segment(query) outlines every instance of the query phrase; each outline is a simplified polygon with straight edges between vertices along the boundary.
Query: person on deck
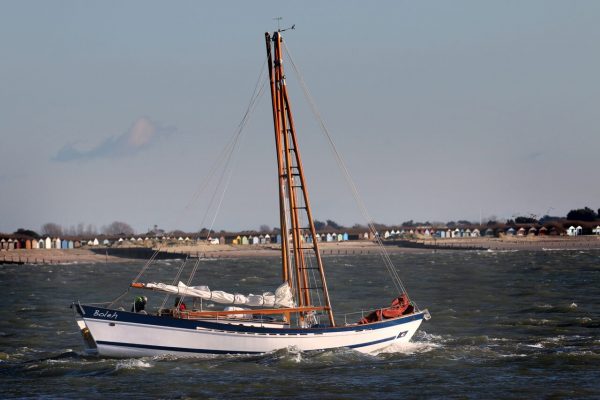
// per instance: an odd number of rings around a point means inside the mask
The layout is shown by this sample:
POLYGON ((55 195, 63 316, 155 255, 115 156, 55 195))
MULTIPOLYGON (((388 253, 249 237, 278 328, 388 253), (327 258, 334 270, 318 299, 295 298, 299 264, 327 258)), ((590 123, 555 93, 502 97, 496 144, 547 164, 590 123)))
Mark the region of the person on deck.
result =
POLYGON ((143 311, 147 302, 147 297, 145 296, 138 296, 134 298, 134 303, 131 310, 133 312, 138 312, 143 311))
POLYGON ((175 304, 174 305, 177 310, 182 311, 186 310, 186 306, 185 304, 180 297, 177 297, 175 300, 175 304))

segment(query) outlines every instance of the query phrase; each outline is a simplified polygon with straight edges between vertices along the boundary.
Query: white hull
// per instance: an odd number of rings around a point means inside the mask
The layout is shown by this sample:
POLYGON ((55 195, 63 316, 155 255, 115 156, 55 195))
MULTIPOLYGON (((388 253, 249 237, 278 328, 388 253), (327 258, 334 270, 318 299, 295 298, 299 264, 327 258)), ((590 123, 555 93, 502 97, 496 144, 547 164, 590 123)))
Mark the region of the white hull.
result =
POLYGON ((343 348, 351 348, 361 352, 372 352, 396 343, 408 342, 419 327, 427 312, 423 312, 370 324, 331 328, 314 328, 300 329, 255 327, 222 323, 183 320, 81 306, 84 311, 82 319, 95 341, 98 355, 113 357, 135 357, 165 355, 188 356, 197 356, 201 354, 246 354, 263 353, 285 348, 293 348, 303 351, 343 348))

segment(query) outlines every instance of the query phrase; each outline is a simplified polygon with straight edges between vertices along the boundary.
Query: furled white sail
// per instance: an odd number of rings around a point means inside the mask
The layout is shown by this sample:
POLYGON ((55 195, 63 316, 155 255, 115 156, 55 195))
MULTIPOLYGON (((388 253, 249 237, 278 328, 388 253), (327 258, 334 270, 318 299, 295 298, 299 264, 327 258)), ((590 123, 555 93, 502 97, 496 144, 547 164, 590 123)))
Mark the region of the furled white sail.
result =
POLYGON ((275 292, 265 292, 259 295, 250 294, 246 295, 238 294, 233 294, 222 291, 211 291, 208 286, 188 286, 179 281, 178 285, 170 285, 162 283, 148 283, 144 284, 145 288, 182 296, 194 297, 222 304, 270 307, 295 307, 292 293, 290 288, 287 283, 284 283, 277 288, 275 292))

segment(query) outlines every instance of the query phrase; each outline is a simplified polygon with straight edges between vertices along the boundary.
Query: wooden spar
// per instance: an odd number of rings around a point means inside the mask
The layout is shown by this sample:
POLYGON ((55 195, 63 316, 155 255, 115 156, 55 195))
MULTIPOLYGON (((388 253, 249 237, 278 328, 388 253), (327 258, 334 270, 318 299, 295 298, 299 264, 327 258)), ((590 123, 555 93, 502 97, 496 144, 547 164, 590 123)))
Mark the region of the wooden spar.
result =
MULTIPOLYGON (((296 134, 295 127, 285 81, 285 77, 282 63, 283 59, 281 46, 282 40, 280 32, 275 32, 272 37, 274 55, 271 51, 270 35, 266 33, 270 77, 277 150, 280 191, 280 212, 285 213, 285 200, 288 200, 289 207, 293 249, 297 296, 299 306, 307 306, 311 304, 308 270, 303 252, 304 248, 302 244, 302 230, 298 210, 305 210, 312 239, 312 250, 314 251, 322 285, 323 295, 331 326, 335 326, 328 290, 313 219, 296 134)), ((288 230, 283 228, 283 221, 288 221, 282 213, 282 245, 288 241, 288 230)))
MULTIPOLYGON (((317 239, 316 238, 316 229, 314 225, 314 221, 312 215, 308 193, 306 188, 305 179, 303 171, 303 167, 298 149, 298 145, 295 134, 292 139, 298 158, 297 162, 298 166, 300 180, 305 202, 307 217, 312 238, 313 238, 312 243, 323 287, 324 296, 326 307, 329 311, 328 313, 331 325, 335 326, 334 316, 331 307, 329 294, 321 256, 317 239)), ((294 126, 293 117, 290 110, 288 108, 288 117, 292 126, 294 126)), ((285 90, 284 95, 287 101, 287 90, 285 90)))
POLYGON ((281 37, 279 32, 276 32, 273 39, 275 44, 274 49, 275 65, 276 89, 279 117, 281 125, 280 133, 283 137, 283 153, 284 159, 286 191, 290 216, 295 271, 297 291, 298 294, 297 299, 300 306, 311 304, 309 291, 306 289, 308 285, 305 279, 304 270, 304 261, 302 252, 300 239, 298 234, 299 226, 296 202, 297 201, 294 180, 292 150, 290 144, 290 134, 293 134, 293 126, 287 126, 286 111, 289 107, 285 102, 283 94, 285 87, 285 77, 283 69, 283 58, 281 52, 281 37))
POLYGON ((283 281, 288 283, 291 289, 292 285, 291 277, 289 271, 289 255, 287 235, 287 223, 285 213, 285 209, 284 200, 285 196, 284 189, 283 163, 282 156, 280 130, 281 132, 278 107, 276 100, 275 78, 273 68, 273 63, 271 51, 271 38, 268 32, 265 35, 271 94, 273 118, 274 123, 278 170, 279 201, 280 215, 281 243, 282 265, 282 277, 283 281))

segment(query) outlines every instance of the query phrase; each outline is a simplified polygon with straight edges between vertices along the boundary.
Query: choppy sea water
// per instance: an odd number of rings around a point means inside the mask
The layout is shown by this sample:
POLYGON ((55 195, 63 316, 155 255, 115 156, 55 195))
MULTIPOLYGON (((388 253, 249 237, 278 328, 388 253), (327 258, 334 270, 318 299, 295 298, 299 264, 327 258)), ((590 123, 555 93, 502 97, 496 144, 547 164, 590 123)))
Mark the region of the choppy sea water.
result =
MULTIPOLYGON (((432 320, 424 322, 412 343, 367 355, 348 350, 301 353, 291 348, 259 356, 208 356, 192 359, 163 358, 111 359, 84 356, 82 341, 69 307, 70 301, 99 302, 116 298, 141 269, 141 264, 93 264, 0 266, 0 397, 5 398, 184 398, 301 398, 338 399, 391 398, 600 398, 600 251, 518 252, 461 252, 391 255, 413 299, 432 313, 432 320)), ((332 303, 340 319, 342 313, 385 305, 395 297, 379 256, 325 256, 332 303)), ((203 261, 195 279, 214 288, 243 292, 275 288, 280 270, 274 258, 258 259, 224 259, 203 261)), ((160 262, 147 279, 172 279, 180 262, 160 262)), ((150 298, 149 309, 160 305, 160 299, 150 298)))

